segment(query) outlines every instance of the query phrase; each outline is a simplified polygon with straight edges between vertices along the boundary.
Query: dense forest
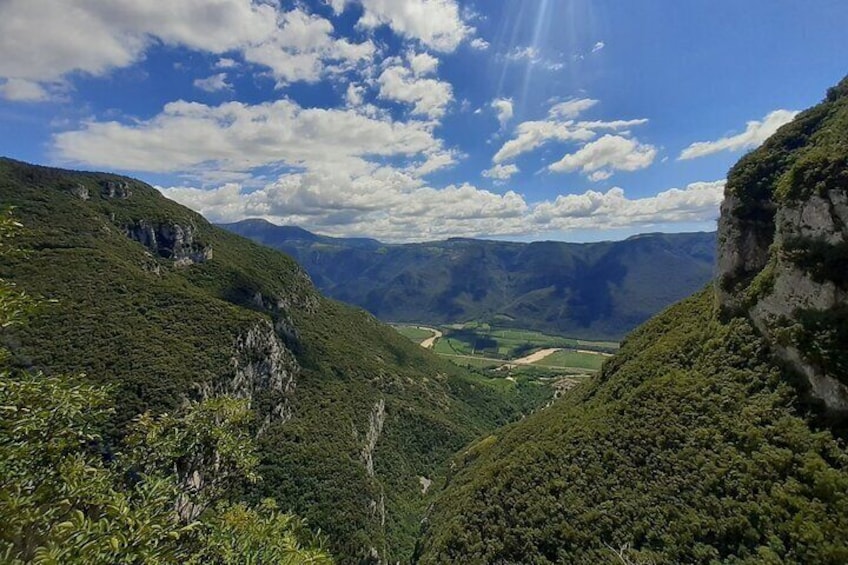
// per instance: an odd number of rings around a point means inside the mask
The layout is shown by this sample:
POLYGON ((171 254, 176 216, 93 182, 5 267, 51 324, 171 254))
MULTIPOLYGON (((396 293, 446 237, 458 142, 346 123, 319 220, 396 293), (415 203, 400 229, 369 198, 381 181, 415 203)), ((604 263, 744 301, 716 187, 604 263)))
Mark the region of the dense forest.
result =
POLYGON ((560 563, 844 563, 848 558, 848 451, 845 444, 846 392, 845 340, 846 309, 844 246, 848 237, 846 179, 848 161, 848 82, 846 78, 817 106, 801 114, 730 171, 719 231, 719 279, 715 285, 668 309, 629 335, 598 377, 548 409, 483 438, 456 456, 453 472, 428 521, 418 560, 422 563, 487 562, 560 563))
POLYGON ((525 381, 505 383, 462 369, 413 344, 365 312, 323 298, 292 259, 208 224, 202 217, 162 197, 154 188, 132 179, 106 174, 65 171, 0 160, 0 201, 12 206, 14 219, 23 226, 12 240, 20 252, 3 258, 0 277, 40 301, 25 323, 2 329, 2 339, 12 354, 8 361, 12 374, 80 375, 84 385, 109 388, 111 411, 101 418, 95 431, 119 451, 139 414, 149 412, 155 416, 181 410, 186 402, 201 402, 226 395, 250 402, 259 481, 241 487, 241 499, 255 506, 266 497, 274 498, 282 511, 292 511, 326 535, 334 557, 343 563, 371 559, 400 559, 411 554, 421 519, 437 489, 422 489, 422 479, 438 485, 451 455, 476 437, 523 415, 548 398, 550 390, 525 381))

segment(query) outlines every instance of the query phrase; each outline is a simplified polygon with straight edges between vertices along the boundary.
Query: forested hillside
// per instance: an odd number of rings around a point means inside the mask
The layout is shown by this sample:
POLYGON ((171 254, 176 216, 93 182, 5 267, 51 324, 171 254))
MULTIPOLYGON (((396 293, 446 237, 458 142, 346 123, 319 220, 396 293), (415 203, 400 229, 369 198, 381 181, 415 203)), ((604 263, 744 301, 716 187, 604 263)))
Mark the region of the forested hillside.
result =
POLYGON ((416 346, 368 314, 321 297, 303 271, 288 257, 212 226, 200 216, 168 200, 150 186, 126 177, 45 168, 0 159, 0 200, 23 227, 15 242, 23 252, 3 259, 0 276, 42 302, 27 324, 3 329, 2 338, 18 371, 42 371, 48 375, 86 373, 85 383, 111 386, 115 411, 102 429, 109 441, 120 444, 130 421, 145 409, 158 413, 178 409, 187 399, 204 400, 223 394, 247 399, 257 415, 258 472, 262 480, 243 495, 251 501, 272 495, 283 510, 295 511, 328 536, 333 554, 342 562, 409 557, 421 517, 435 490, 421 488, 427 480, 438 484, 449 456, 477 436, 530 410, 546 394, 542 388, 524 383, 495 387, 483 377, 472 375, 416 346))
POLYGON ((337 299, 363 307, 382 320, 397 322, 453 323, 475 320, 500 326, 538 330, 588 338, 617 339, 665 307, 697 291, 712 278, 715 255, 715 233, 649 234, 632 237, 624 241, 581 244, 547 241, 528 244, 467 239, 393 246, 369 239, 345 239, 320 236, 295 227, 277 226, 261 220, 247 220, 222 227, 292 255, 304 267, 322 291, 337 299))
POLYGON ((848 561, 848 452, 845 441, 845 392, 844 333, 846 326, 845 264, 848 152, 848 78, 829 92, 823 103, 799 115, 761 147, 744 158, 730 171, 721 222, 719 262, 722 274, 718 284, 670 308, 628 336, 617 356, 605 364, 599 379, 575 390, 550 408, 483 438, 457 456, 451 477, 426 524, 419 554, 420 563, 841 563, 848 561))

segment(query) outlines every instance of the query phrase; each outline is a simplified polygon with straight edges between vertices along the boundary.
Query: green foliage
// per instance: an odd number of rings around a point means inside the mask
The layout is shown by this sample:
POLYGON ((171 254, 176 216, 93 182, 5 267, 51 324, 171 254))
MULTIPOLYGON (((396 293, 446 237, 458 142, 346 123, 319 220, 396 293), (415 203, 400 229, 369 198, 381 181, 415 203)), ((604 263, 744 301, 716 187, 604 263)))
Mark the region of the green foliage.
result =
POLYGON ((794 263, 809 274, 816 282, 823 283, 827 281, 831 281, 844 290, 848 290, 848 271, 845 267, 848 263, 848 242, 830 243, 822 239, 804 238, 792 238, 783 242, 782 251, 785 258, 794 263))
MULTIPOLYGON (((529 411, 522 390, 500 388, 481 375, 468 372, 422 349, 364 312, 322 298, 290 258, 212 226, 196 214, 162 197, 155 189, 132 179, 113 175, 56 170, 0 159, 0 201, 16 206, 16 217, 27 226, 20 239, 27 256, 0 260, 0 276, 37 296, 57 301, 36 310, 29 325, 3 329, 0 339, 11 347, 13 364, 19 369, 43 371, 47 376, 86 373, 84 383, 109 386, 116 407, 103 426, 108 445, 124 441, 136 416, 149 411, 153 419, 178 413, 186 400, 200 399, 200 391, 230 390, 240 385, 239 395, 248 396, 255 411, 254 431, 263 431, 258 440, 258 483, 237 485, 246 500, 256 503, 268 496, 327 534, 333 554, 343 562, 366 560, 374 547, 386 561, 410 556, 418 529, 436 488, 422 494, 418 476, 440 482, 450 455, 474 438, 529 411), (256 327, 272 325, 292 361, 280 369, 292 378, 291 391, 273 391, 259 378, 255 387, 238 383, 233 366, 236 343, 256 327), (126 236, 128 229, 142 224, 190 226, 197 242, 212 249, 212 259, 184 267, 126 236), (367 474, 362 454, 372 409, 380 399, 385 401, 386 421, 374 453, 375 477, 367 474), (109 197, 108 183, 117 183, 133 193, 126 198, 109 197), (385 500, 385 521, 372 507, 385 500), (88 190, 89 200, 78 199, 79 186, 88 190)), ((241 360, 263 366, 262 354, 251 353, 255 358, 241 360)))
POLYGON ((455 469, 429 518, 418 559, 419 563, 621 563, 621 555, 633 563, 844 563, 848 557, 848 451, 829 431, 815 431, 796 402, 797 394, 771 359, 765 343, 744 318, 722 322, 715 318, 712 293, 703 292, 656 317, 628 337, 618 355, 607 362, 599 378, 586 382, 549 408, 505 428, 462 453, 455 459, 455 469))
POLYGON ((210 521, 210 527, 201 533, 199 541, 200 550, 187 563, 200 565, 210 563, 224 565, 261 564, 298 565, 332 565, 332 560, 321 547, 324 540, 308 531, 302 521, 288 514, 280 513, 275 502, 266 498, 256 510, 243 504, 226 507, 215 514, 210 521))
POLYGON ((301 545, 304 529, 293 517, 279 513, 268 503, 254 510, 243 505, 229 506, 224 501, 225 482, 251 476, 255 461, 244 427, 245 402, 222 398, 188 407, 183 416, 141 417, 133 433, 129 456, 107 452, 98 431, 108 417, 109 393, 103 388, 74 382, 68 378, 24 375, 14 379, 4 371, 0 379, 0 554, 7 563, 171 563, 235 563, 231 548, 238 548, 246 558, 238 563, 262 562, 268 556, 286 556, 284 563, 330 563, 324 550, 301 545), (208 475, 217 488, 194 492, 181 475, 187 457, 196 458, 195 452, 215 454, 218 464, 191 470, 208 475), (187 501, 219 504, 216 510, 202 517, 181 512, 187 501), (275 533, 264 540, 258 533, 275 533))
POLYGON ((125 440, 132 468, 146 475, 173 473, 181 491, 176 504, 178 514, 185 520, 193 520, 212 504, 226 496, 231 485, 241 480, 255 482, 260 478, 255 470, 259 461, 252 447, 253 443, 250 427, 255 418, 246 401, 225 397, 215 397, 205 401, 189 403, 184 415, 163 414, 155 417, 148 412, 138 417, 125 440))
POLYGON ((416 326, 402 325, 392 326, 402 335, 414 342, 419 343, 433 336, 434 335, 432 331, 427 329, 423 329, 416 326))

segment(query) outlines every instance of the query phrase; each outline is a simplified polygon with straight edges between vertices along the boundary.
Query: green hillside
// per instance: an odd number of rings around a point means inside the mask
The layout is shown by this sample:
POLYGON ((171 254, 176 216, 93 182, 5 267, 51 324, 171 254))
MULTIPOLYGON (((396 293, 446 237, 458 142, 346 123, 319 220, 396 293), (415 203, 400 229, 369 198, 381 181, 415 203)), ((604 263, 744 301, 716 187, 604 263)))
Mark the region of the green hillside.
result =
POLYGON ((19 368, 56 373, 86 373, 90 382, 113 386, 116 411, 107 430, 113 441, 119 441, 129 420, 144 409, 172 410, 189 398, 203 398, 225 393, 249 399, 258 414, 261 484, 244 495, 250 500, 272 495, 284 510, 292 510, 329 536, 333 554, 345 563, 368 558, 401 559, 410 554, 421 517, 437 488, 423 492, 422 477, 438 485, 451 454, 481 434, 528 411, 541 394, 538 386, 527 392, 471 374, 413 344, 365 312, 322 298, 294 260, 208 224, 202 217, 162 197, 156 190, 138 181, 113 175, 56 170, 3 159, 0 163, 0 200, 25 227, 17 242, 25 254, 3 260, 0 276, 45 301, 26 325, 8 329, 0 336, 19 368))
POLYGON ((425 526, 418 555, 419 563, 663 563, 838 564, 848 562, 848 449, 845 442, 846 400, 845 328, 847 323, 844 249, 848 238, 848 197, 845 181, 848 163, 848 82, 847 78, 819 105, 801 114, 730 171, 719 229, 718 284, 668 309, 629 335, 595 381, 584 384, 550 407, 482 439, 458 455, 448 482, 425 526))
POLYGON ((322 291, 337 299, 363 307, 381 319, 394 322, 444 324, 476 320, 500 326, 536 330, 595 339, 617 339, 664 308, 698 290, 712 278, 715 255, 715 233, 643 234, 623 241, 580 244, 557 242, 518 243, 463 239, 416 244, 390 245, 367 239, 343 239, 316 235, 296 227, 276 226, 258 219, 221 226, 292 255, 304 267, 322 291))
POLYGON ((796 402, 797 394, 771 360, 765 343, 743 318, 724 323, 715 319, 712 293, 707 290, 660 315, 629 336, 617 357, 606 365, 599 380, 580 387, 552 407, 480 440, 456 457, 456 469, 427 523, 420 563, 620 563, 612 549, 632 548, 624 554, 633 563, 844 563, 848 556, 848 451, 828 431, 815 431, 796 402))

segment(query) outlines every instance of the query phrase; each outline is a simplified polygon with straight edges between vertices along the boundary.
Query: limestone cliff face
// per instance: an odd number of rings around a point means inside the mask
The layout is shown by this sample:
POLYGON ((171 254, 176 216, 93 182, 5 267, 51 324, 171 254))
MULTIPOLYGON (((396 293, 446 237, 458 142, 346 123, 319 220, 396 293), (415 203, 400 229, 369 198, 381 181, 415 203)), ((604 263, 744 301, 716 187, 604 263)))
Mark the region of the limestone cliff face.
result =
POLYGON ((176 266, 185 266, 197 263, 202 263, 212 258, 212 248, 204 245, 197 241, 197 228, 190 224, 183 225, 171 222, 164 222, 155 224, 146 220, 141 220, 133 224, 125 227, 125 232, 128 237, 142 244, 153 252, 157 256, 173 260, 176 266))
POLYGON ((287 422, 292 416, 289 399, 294 392, 301 369, 296 359, 277 334, 271 322, 263 319, 245 333, 236 338, 231 359, 232 372, 229 376, 214 383, 205 383, 200 386, 200 395, 205 398, 224 394, 253 401, 261 397, 267 398, 271 401, 262 404, 270 407, 264 415, 266 424, 273 422, 287 422))
POLYGON ((775 353, 806 381, 812 396, 822 402, 829 411, 848 415, 848 83, 848 78, 830 92, 823 103, 803 113, 792 123, 784 127, 759 149, 745 157, 730 172, 719 225, 719 249, 717 293, 720 307, 726 312, 745 313, 769 340, 775 353))

